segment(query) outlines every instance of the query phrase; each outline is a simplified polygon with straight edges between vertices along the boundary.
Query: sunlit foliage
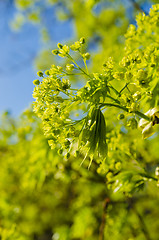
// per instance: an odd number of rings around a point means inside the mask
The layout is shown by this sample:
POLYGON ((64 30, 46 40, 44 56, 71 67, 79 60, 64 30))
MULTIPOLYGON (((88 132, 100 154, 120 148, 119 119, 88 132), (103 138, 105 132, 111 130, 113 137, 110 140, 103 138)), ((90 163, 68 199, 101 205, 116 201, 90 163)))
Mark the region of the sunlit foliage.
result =
MULTIPOLYGON (((159 115, 159 87, 158 83, 159 71, 159 4, 153 5, 148 15, 142 12, 136 16, 137 25, 130 24, 127 31, 128 22, 124 8, 114 4, 118 1, 110 1, 111 9, 104 6, 98 15, 94 10, 95 5, 105 1, 77 1, 62 1, 68 11, 62 11, 59 15, 65 20, 71 16, 74 22, 77 33, 78 40, 67 43, 58 43, 56 48, 51 50, 53 55, 43 68, 40 61, 37 77, 33 82, 35 86, 33 94, 35 100, 32 107, 28 109, 15 121, 7 112, 1 116, 0 125, 0 177, 0 236, 2 240, 16 239, 21 240, 77 240, 84 239, 93 240, 100 239, 121 240, 125 239, 134 240, 158 240, 159 216, 158 206, 159 196, 159 163, 158 159, 159 153, 158 143, 159 139, 158 131, 159 115), (90 48, 93 41, 98 49, 90 48)), ((34 10, 28 19, 40 25, 40 10, 36 7, 41 1, 18 0, 15 5, 23 12, 34 10), (34 16, 39 10, 39 18, 34 16)), ((58 1, 47 1, 47 4, 58 4, 58 1)), ((135 5, 137 10, 142 10, 139 5, 135 5)), ((48 53, 44 51, 43 59, 48 53)))

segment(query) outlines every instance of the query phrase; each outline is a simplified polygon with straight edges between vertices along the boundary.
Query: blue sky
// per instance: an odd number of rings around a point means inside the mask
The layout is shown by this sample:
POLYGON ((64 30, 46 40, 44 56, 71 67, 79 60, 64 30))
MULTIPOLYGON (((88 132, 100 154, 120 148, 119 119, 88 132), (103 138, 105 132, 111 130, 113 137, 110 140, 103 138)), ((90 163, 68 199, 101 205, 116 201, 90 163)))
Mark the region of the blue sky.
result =
MULTIPOLYGON (((36 74, 37 70, 33 67, 34 59, 39 50, 43 47, 44 43, 40 39, 40 34, 37 26, 28 23, 24 25, 20 31, 13 31, 10 26, 10 22, 11 22, 15 13, 15 10, 13 6, 8 7, 5 1, 0 1, 0 51, 1 55, 0 62, 0 114, 4 111, 10 111, 13 116, 17 116, 33 102, 32 94, 34 86, 32 82, 37 78, 36 74)), ((51 34, 53 37, 53 48, 55 48, 56 43, 63 39, 67 39, 72 36, 73 30, 73 26, 71 22, 64 23, 56 21, 55 15, 53 15, 52 19, 52 30, 51 34)))
POLYGON ((32 63, 37 51, 39 46, 38 35, 36 28, 30 25, 26 26, 21 31, 17 32, 13 32, 10 27, 9 23, 13 17, 14 12, 14 8, 7 8, 6 4, 0 1, 0 50, 1 54, 0 63, 0 112, 5 110, 9 110, 14 116, 18 114, 32 102, 32 96, 33 86, 32 81, 35 77, 35 71, 32 66, 32 63))

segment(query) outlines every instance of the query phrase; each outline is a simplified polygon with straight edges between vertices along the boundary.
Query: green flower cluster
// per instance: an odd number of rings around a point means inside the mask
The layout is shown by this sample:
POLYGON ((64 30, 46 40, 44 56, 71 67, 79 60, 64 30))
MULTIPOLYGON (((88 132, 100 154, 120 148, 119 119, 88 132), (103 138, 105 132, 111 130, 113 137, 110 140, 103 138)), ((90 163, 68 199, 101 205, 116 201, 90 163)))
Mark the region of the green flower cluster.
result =
MULTIPOLYGON (((37 114, 43 121, 43 129, 45 134, 52 149, 53 149, 58 145, 60 154, 65 154, 66 158, 70 157, 70 152, 73 148, 72 143, 78 138, 80 130, 78 126, 78 123, 84 120, 72 120, 71 116, 73 111, 77 111, 84 108, 85 110, 85 106, 78 107, 80 98, 77 93, 77 89, 71 89, 71 85, 69 79, 70 72, 74 71, 78 71, 82 74, 89 76, 82 68, 80 68, 69 53, 69 47, 65 45, 58 43, 58 50, 53 50, 53 54, 57 54, 61 57, 66 57, 73 62, 65 65, 65 67, 52 65, 50 69, 45 71, 44 75, 41 71, 36 74, 44 79, 40 82, 37 78, 33 83, 36 85, 34 90, 33 97, 37 100, 34 103, 34 110, 37 114)), ((85 43, 85 39, 82 37, 78 43, 80 47, 85 43)), ((85 58, 88 58, 88 53, 81 53, 78 48, 79 53, 84 56, 83 61, 85 64, 85 58)), ((76 43, 73 45, 77 45, 77 41, 76 43)), ((73 50, 76 51, 77 49, 73 50)))
MULTIPOLYGON (((137 19, 138 27, 131 25, 126 35, 125 51, 125 55, 118 64, 111 57, 103 65, 103 72, 94 73, 90 74, 86 62, 90 57, 89 53, 83 51, 82 47, 85 43, 84 37, 70 46, 58 44, 58 49, 52 50, 53 54, 67 58, 68 62, 65 67, 52 65, 50 69, 45 72, 46 76, 44 78, 42 73, 38 71, 38 76, 43 77, 43 81, 39 84, 38 80, 33 81, 36 85, 33 96, 36 100, 34 104, 34 111, 42 118, 44 131, 50 145, 53 149, 57 144, 59 147, 59 152, 66 154, 67 159, 72 151, 77 151, 85 145, 86 150, 84 156, 95 156, 95 150, 102 158, 106 156, 107 149, 106 138, 105 121, 104 116, 100 109, 105 109, 109 107, 113 107, 120 110, 117 115, 121 114, 121 110, 126 112, 126 117, 127 121, 126 125, 134 129, 138 127, 136 115, 151 124, 151 116, 142 113, 145 109, 145 102, 149 102, 150 106, 159 105, 159 98, 157 94, 153 94, 158 90, 158 71, 159 45, 158 41, 159 37, 158 23, 159 13, 159 5, 155 5, 148 16, 144 14, 140 14, 137 19), (86 84, 82 87, 76 89, 72 88, 70 79, 73 75, 78 79, 79 74, 83 79, 87 79, 86 84), (82 67, 76 62, 72 56, 71 51, 76 54, 78 53, 83 61, 84 66, 82 67), (73 114, 78 112, 82 110, 79 120, 73 120, 73 114), (78 139, 80 132, 82 137, 78 147, 77 146, 78 139), (84 123, 81 129, 79 123, 84 123), (82 114, 86 115, 84 118, 82 114)), ((143 130, 144 137, 148 137, 149 133, 145 135, 143 130)), ((125 119, 120 117, 120 120, 125 119)))

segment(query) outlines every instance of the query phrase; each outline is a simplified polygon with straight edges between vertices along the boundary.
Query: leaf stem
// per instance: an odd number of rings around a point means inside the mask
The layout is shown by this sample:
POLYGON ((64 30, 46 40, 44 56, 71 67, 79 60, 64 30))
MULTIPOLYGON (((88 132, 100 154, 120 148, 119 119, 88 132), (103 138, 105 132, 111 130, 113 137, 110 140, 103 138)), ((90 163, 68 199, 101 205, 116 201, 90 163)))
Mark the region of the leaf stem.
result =
POLYGON ((127 87, 129 83, 126 83, 124 87, 120 90, 119 95, 120 97, 122 92, 126 87, 127 89, 127 87))
POLYGON ((120 101, 108 95, 106 95, 106 97, 111 99, 117 103, 120 104, 120 101))
POLYGON ((115 93, 116 95, 120 96, 120 93, 109 83, 111 85, 107 86, 112 89, 115 93))
POLYGON ((78 69, 82 72, 88 77, 92 79, 92 77, 83 70, 74 60, 71 55, 67 54, 68 58, 70 58, 72 62, 76 65, 78 69))
POLYGON ((138 111, 133 111, 133 112, 142 118, 148 121, 152 120, 149 118, 149 117, 142 113, 138 111))
MULTIPOLYGON (((112 107, 116 107, 123 110, 127 112, 129 112, 129 109, 123 106, 117 104, 111 103, 101 103, 99 107, 101 108, 107 106, 112 107)), ((132 111, 132 113, 134 113, 144 119, 148 121, 150 121, 150 118, 144 114, 138 111, 132 111)))
POLYGON ((83 60, 86 70, 87 74, 89 74, 88 67, 87 68, 86 60, 83 60))

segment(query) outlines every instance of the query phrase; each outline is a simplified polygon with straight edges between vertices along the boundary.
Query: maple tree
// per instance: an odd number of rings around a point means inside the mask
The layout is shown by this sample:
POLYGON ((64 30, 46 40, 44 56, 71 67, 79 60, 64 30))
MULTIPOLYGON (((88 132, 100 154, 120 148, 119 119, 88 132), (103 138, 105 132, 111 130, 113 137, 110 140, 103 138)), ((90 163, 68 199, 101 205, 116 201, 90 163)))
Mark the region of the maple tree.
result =
MULTIPOLYGON (((149 240, 158 239, 158 226, 159 174, 158 157, 159 89, 158 79, 159 75, 159 4, 154 5, 146 15, 138 3, 135 7, 141 12, 136 15, 136 24, 129 24, 123 7, 113 8, 104 7, 98 15, 92 8, 104 1, 82 1, 78 0, 71 3, 61 1, 69 11, 64 11, 65 18, 73 15, 79 39, 68 43, 58 43, 56 48, 51 50, 55 60, 48 68, 40 69, 37 74, 37 79, 33 81, 35 86, 33 94, 35 100, 32 107, 24 112, 18 120, 14 120, 7 112, 2 116, 0 141, 1 173, 0 192, 1 190, 0 209, 1 222, 0 227, 0 235, 2 240, 9 239, 51 239, 55 240, 100 239, 130 239, 149 240), (100 48, 96 51, 91 50, 92 41, 100 48), (86 14, 87 21, 81 21, 83 10, 86 14)), ((27 10, 39 1, 17 1, 18 6, 27 10)), ((56 0, 49 3, 55 4, 56 0)))

